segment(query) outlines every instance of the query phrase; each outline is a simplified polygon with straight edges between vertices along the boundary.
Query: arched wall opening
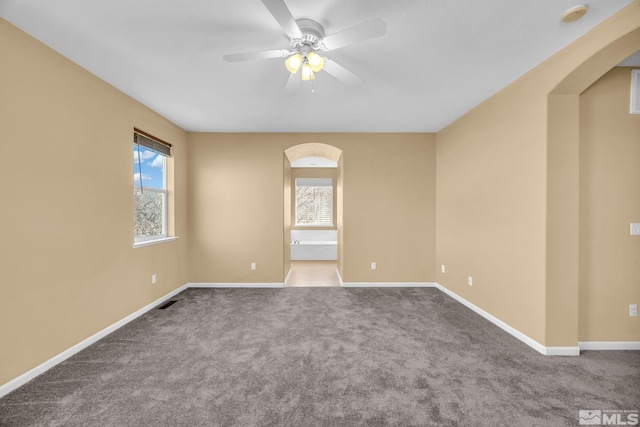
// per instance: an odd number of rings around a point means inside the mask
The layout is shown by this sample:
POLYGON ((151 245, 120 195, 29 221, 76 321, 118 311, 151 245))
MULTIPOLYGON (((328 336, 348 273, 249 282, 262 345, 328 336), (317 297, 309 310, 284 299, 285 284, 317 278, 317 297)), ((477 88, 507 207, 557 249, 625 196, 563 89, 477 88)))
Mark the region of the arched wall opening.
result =
POLYGON ((640 49, 640 24, 634 24, 636 28, 612 41, 568 73, 549 93, 547 103, 547 173, 546 310, 546 346, 576 345, 585 338, 580 335, 580 323, 585 321, 585 313, 581 313, 580 237, 580 95, 615 66, 640 49))
POLYGON ((334 224, 337 231, 337 267, 340 275, 343 271, 343 214, 343 163, 342 150, 327 144, 314 142, 295 145, 286 149, 283 157, 284 181, 283 185, 284 193, 284 225, 283 229, 284 257, 283 273, 286 283, 291 267, 291 231, 294 224, 293 213, 293 190, 295 186, 295 179, 292 173, 292 164, 302 159, 316 157, 327 159, 336 164, 336 168, 334 188, 335 196, 334 224))
POLYGON ((634 38, 640 25, 640 0, 634 2, 439 132, 437 137, 436 200, 436 264, 446 265, 446 273, 436 270, 436 282, 481 308, 531 339, 533 347, 545 354, 574 354, 578 353, 579 249, 579 140, 579 93, 616 64, 640 48, 634 38), (568 92, 569 82, 577 82, 580 75, 590 76, 580 88, 568 92), (473 276, 474 287, 465 286, 467 276, 473 276), (476 280, 484 284, 476 287, 476 280))

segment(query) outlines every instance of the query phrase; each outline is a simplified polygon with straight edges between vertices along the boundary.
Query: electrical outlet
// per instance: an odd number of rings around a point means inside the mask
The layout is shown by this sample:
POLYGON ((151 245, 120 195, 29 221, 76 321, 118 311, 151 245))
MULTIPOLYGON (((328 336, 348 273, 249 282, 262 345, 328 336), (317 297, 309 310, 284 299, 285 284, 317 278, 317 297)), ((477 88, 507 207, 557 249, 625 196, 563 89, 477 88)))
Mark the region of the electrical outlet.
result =
POLYGON ((255 262, 251 263, 251 267, 250 265, 251 270, 256 270, 256 263, 255 262))
POLYGON ((156 284, 157 280, 156 274, 153 274, 151 277, 151 282, 152 284, 156 284))
POLYGON ((377 264, 376 262, 372 262, 371 265, 371 270, 376 270, 377 268, 377 264))
POLYGON ((472 276, 468 276, 468 285, 471 286, 473 285, 473 280, 472 276))
POLYGON ((445 273, 446 271, 445 265, 443 263, 441 266, 441 273, 445 273))
POLYGON ((637 308, 637 304, 630 304, 629 307, 629 316, 632 317, 637 317, 638 315, 637 308))
POLYGON ((630 223, 630 235, 640 235, 640 223, 630 223))

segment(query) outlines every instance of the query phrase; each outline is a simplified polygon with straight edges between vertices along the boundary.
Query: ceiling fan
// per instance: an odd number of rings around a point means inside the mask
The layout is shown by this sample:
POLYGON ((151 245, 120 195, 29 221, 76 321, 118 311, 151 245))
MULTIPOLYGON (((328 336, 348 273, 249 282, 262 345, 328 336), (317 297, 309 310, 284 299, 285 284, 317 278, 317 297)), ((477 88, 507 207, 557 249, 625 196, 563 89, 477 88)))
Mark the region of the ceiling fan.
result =
POLYGON ((330 59, 322 56, 320 52, 326 52, 384 35, 386 31, 386 25, 383 20, 379 18, 356 25, 326 36, 322 25, 310 19, 301 19, 295 20, 283 0, 261 0, 283 29, 290 41, 289 49, 282 49, 224 55, 223 59, 228 62, 236 62, 261 59, 282 58, 287 57, 285 64, 287 70, 291 73, 285 87, 285 96, 295 96, 301 81, 313 80, 317 72, 323 70, 345 84, 354 85, 363 82, 361 78, 341 65, 330 59), (301 69, 301 76, 297 76, 297 71, 301 69))

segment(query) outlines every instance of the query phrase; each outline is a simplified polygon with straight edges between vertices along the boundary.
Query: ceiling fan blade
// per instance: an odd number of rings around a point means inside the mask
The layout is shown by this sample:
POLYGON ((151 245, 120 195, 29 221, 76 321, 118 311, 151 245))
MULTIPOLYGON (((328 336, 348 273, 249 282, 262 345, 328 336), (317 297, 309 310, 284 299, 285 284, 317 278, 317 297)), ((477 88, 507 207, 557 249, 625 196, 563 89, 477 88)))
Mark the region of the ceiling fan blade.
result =
POLYGON ((358 85, 364 83, 363 79, 336 62, 325 57, 325 61, 323 71, 325 71, 343 83, 347 85, 352 86, 358 85))
POLYGON ((296 73, 291 73, 286 84, 284 91, 285 96, 290 97, 295 96, 301 83, 301 77, 296 73))
POLYGON ((223 59, 228 62, 236 62, 252 60, 266 59, 277 58, 282 58, 288 56, 293 53, 287 50, 282 49, 280 50, 273 50, 252 52, 232 54, 223 55, 223 59))
POLYGON ((302 38, 303 36, 301 31, 290 11, 283 0, 261 0, 281 26, 287 35, 291 38, 302 38))
POLYGON ((357 43, 384 35, 386 32, 386 23, 380 18, 376 18, 376 19, 353 26, 327 36, 322 39, 322 43, 327 50, 333 50, 352 44, 357 43))

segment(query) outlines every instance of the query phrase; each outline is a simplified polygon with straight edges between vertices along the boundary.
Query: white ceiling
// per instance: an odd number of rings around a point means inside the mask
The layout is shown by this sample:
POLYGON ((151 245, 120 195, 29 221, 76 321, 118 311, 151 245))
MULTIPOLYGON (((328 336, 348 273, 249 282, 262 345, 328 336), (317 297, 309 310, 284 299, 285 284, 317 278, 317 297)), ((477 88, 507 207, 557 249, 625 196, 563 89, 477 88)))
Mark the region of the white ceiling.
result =
POLYGON ((640 66, 640 51, 638 51, 617 65, 619 66, 632 67, 636 67, 640 66))
POLYGON ((578 4, 573 0, 316 0, 285 0, 295 18, 309 18, 321 23, 327 35, 380 16, 387 24, 387 35, 333 51, 326 55, 365 79, 365 84, 356 88, 346 87, 325 72, 317 73, 313 95, 308 85, 302 84, 297 96, 289 98, 282 94, 288 75, 281 59, 231 63, 221 60, 224 54, 250 51, 288 48, 288 37, 260 0, 49 0, 0 0, 0 16, 188 131, 239 132, 436 132, 625 6, 633 0, 588 0, 589 11, 583 19, 567 24, 560 22, 563 12, 578 4))

